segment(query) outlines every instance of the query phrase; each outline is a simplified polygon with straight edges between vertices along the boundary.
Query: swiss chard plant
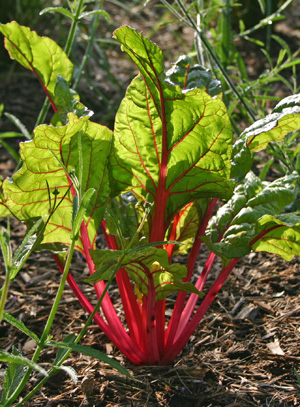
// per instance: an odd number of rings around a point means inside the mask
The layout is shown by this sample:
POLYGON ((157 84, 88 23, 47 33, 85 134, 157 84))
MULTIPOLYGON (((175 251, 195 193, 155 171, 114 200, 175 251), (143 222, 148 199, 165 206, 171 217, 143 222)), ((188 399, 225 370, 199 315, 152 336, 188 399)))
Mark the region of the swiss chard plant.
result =
MULTIPOLYGON (((169 71, 165 71, 161 49, 130 27, 124 26, 114 31, 114 37, 137 66, 139 73, 132 81, 116 115, 114 131, 91 121, 92 113, 83 105, 69 88, 72 75, 72 63, 54 42, 12 22, 0 27, 7 49, 11 56, 35 74, 43 87, 55 112, 51 124, 42 124, 35 129, 33 139, 20 144, 21 167, 11 178, 4 180, 1 189, 0 216, 12 216, 30 225, 48 215, 54 202, 64 199, 45 225, 38 249, 50 250, 60 270, 64 270, 67 249, 75 239, 74 246, 86 260, 90 273, 87 283, 93 284, 98 298, 104 294, 100 311, 94 315, 94 321, 122 353, 134 364, 170 364, 180 353, 238 261, 252 251, 263 251, 277 254, 288 261, 300 253, 300 213, 285 213, 284 208, 295 200, 295 187, 299 175, 293 173, 270 182, 264 182, 251 171, 253 154, 300 128, 300 95, 290 96, 277 105, 271 115, 250 125, 234 143, 232 128, 222 97, 219 83, 204 69, 185 57, 180 58, 169 71), (106 288, 106 281, 115 277, 125 314, 120 317, 106 288), (208 254, 199 274, 196 265, 201 244, 206 244, 208 254), (108 248, 96 248, 96 240, 100 230, 105 238, 108 248), (82 208, 83 221, 74 225, 74 219, 82 208), (212 271, 217 256, 223 260, 217 264, 217 277, 212 271), (177 262, 184 255, 185 265, 177 262)), ((84 293, 84 286, 80 285, 69 272, 67 282, 86 311, 91 315, 95 307, 84 293)))

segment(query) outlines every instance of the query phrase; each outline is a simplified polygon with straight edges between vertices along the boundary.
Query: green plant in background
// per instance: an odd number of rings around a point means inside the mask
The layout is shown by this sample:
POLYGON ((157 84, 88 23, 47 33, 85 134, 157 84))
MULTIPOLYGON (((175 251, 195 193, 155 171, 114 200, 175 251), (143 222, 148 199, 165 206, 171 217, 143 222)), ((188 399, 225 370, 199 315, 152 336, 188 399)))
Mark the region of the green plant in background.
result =
MULTIPOLYGON (((292 52, 287 42, 277 35, 272 34, 272 24, 284 18, 282 13, 293 4, 293 0, 279 1, 248 1, 241 4, 232 0, 214 1, 197 0, 188 7, 188 3, 181 0, 175 0, 171 3, 164 0, 160 1, 182 22, 195 31, 195 49, 198 60, 201 66, 210 68, 221 82, 223 90, 223 99, 227 107, 236 135, 240 134, 241 130, 240 126, 241 118, 251 122, 256 118, 263 117, 268 114, 270 108, 267 103, 279 101, 280 97, 273 95, 273 83, 281 83, 290 94, 299 93, 299 88, 296 70, 300 62, 299 54, 300 50, 292 52), (261 73, 257 79, 250 80, 243 58, 235 44, 238 39, 254 42, 258 46, 269 67, 261 73), (279 46, 280 50, 275 62, 269 52, 271 40, 279 46), (259 40, 252 36, 259 30, 264 30, 265 40, 259 40), (207 40, 208 34, 212 39, 211 44, 207 40), (284 74, 290 70, 289 79, 284 74)), ((299 158, 298 133, 287 134, 283 141, 278 143, 270 143, 267 150, 271 157, 266 164, 260 176, 264 180, 269 169, 273 167, 282 174, 291 174, 295 171, 299 173, 299 158)), ((296 200, 292 206, 298 205, 296 200)), ((259 156, 255 159, 260 160, 259 156)))
POLYGON ((249 8, 254 9, 254 2, 248 2, 242 5, 237 2, 229 0, 215 1, 205 1, 201 0, 195 1, 190 4, 182 0, 175 0, 171 2, 161 0, 162 4, 170 10, 178 19, 182 23, 193 29, 195 33, 195 49, 199 64, 204 67, 211 69, 222 83, 224 94, 224 101, 227 106, 229 114, 237 133, 240 134, 239 124, 234 120, 241 121, 241 116, 251 123, 256 118, 263 117, 268 113, 265 108, 265 100, 280 100, 271 94, 272 90, 269 86, 274 82, 281 82, 294 93, 299 92, 295 68, 300 62, 297 52, 293 54, 286 43, 279 36, 274 36, 270 30, 273 23, 283 18, 282 12, 292 4, 293 0, 284 1, 275 11, 275 2, 265 1, 257 1, 256 10, 260 7, 265 16, 253 27, 246 29, 242 13, 249 8), (257 43, 266 58, 270 68, 262 73, 260 77, 252 82, 249 78, 243 58, 234 43, 240 38, 257 43), (270 42, 271 38, 279 43, 282 48, 279 54, 275 66, 265 46, 270 42), (257 40, 250 35, 267 26, 265 43, 257 40), (282 75, 282 71, 292 69, 292 80, 290 84, 282 75), (233 21, 239 22, 239 33, 238 27, 234 25, 233 21), (208 41, 208 34, 213 40, 208 41), (238 108, 239 116, 236 115, 238 108))

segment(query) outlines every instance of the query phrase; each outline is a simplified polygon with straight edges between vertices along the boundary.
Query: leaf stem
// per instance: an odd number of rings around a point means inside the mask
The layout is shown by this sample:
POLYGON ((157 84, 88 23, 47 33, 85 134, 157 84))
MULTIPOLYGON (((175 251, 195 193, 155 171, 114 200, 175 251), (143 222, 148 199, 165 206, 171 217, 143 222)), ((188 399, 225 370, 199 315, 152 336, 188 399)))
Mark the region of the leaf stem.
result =
MULTIPOLYGON (((218 199, 212 199, 207 208, 205 216, 203 220, 200 224, 197 232, 195 238, 193 246, 189 255, 187 266, 188 272, 187 276, 185 280, 186 281, 190 282, 192 275, 201 246, 202 242, 201 238, 205 233, 206 228, 214 210, 218 199)), ((177 297, 171 319, 170 320, 167 331, 167 338, 166 349, 170 346, 173 341, 181 321, 182 321, 182 313, 187 294, 184 292, 179 292, 177 297)))
POLYGON ((185 345, 188 340, 195 330, 212 302, 219 291, 225 282, 230 273, 240 259, 238 258, 233 258, 225 268, 223 268, 218 277, 210 289, 192 318, 185 326, 181 331, 181 333, 175 340, 172 345, 166 348, 166 352, 162 360, 161 359, 161 364, 167 364, 171 362, 179 353, 185 345))

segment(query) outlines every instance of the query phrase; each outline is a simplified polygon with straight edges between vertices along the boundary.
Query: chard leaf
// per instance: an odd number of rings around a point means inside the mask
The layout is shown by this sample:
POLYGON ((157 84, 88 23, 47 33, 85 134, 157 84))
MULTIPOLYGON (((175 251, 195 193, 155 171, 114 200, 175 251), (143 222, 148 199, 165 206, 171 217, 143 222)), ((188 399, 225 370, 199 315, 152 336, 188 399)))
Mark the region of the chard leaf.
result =
POLYGON ((253 160, 252 155, 246 142, 244 139, 238 139, 233 146, 231 165, 232 163, 231 172, 231 178, 238 182, 242 181, 248 172, 251 171, 253 160))
POLYGON ((52 119, 52 124, 56 126, 66 124, 68 120, 68 114, 71 112, 75 114, 78 118, 85 116, 91 116, 93 113, 88 109, 79 101, 79 97, 76 92, 69 88, 67 81, 62 76, 58 75, 57 78, 57 82, 55 87, 54 102, 57 109, 57 112, 52 119))
POLYGON ((233 196, 224 206, 219 209, 217 213, 210 221, 208 227, 208 237, 203 237, 203 239, 213 251, 225 258, 239 258, 244 256, 251 251, 250 243, 260 232, 257 228, 257 222, 267 214, 272 216, 276 216, 289 204, 294 201, 295 197, 294 184, 298 178, 298 174, 292 174, 278 179, 271 183, 263 182, 251 172, 247 176, 244 182, 238 185, 235 190, 233 196))
POLYGON ((0 179, 0 218, 2 217, 6 217, 11 216, 11 213, 8 208, 6 204, 4 195, 3 194, 3 183, 0 179))
POLYGON ((166 80, 170 82, 171 84, 180 86, 184 90, 190 90, 196 88, 205 90, 210 96, 215 96, 220 94, 222 90, 221 82, 213 76, 210 70, 204 68, 199 65, 194 65, 193 61, 188 55, 183 55, 174 63, 171 69, 166 72, 166 80))
POLYGON ((285 260, 289 261, 292 260, 295 255, 300 256, 300 213, 293 213, 291 214, 283 214, 276 217, 269 215, 264 216, 258 220, 256 228, 256 233, 258 237, 253 245, 252 243, 252 249, 256 251, 260 251, 277 254, 285 260))
MULTIPOLYGON (((156 299, 163 299, 170 293, 179 291, 192 292, 201 295, 193 284, 181 281, 186 277, 187 273, 186 267, 178 263, 169 264, 168 253, 163 249, 159 249, 155 247, 146 247, 142 249, 133 250, 124 256, 123 260, 120 265, 120 268, 124 268, 135 284, 136 291, 139 297, 148 294, 150 290, 154 290, 156 295, 156 299)), ((114 250, 90 250, 97 271, 86 280, 91 283, 96 283, 97 281, 109 279, 122 255, 122 251, 114 250)))
POLYGON ((114 139, 110 164, 115 196, 124 191, 132 191, 138 198, 151 203, 155 202, 155 206, 159 208, 159 200, 163 199, 165 207, 160 208, 165 215, 166 226, 180 209, 195 199, 217 197, 228 199, 232 193, 233 184, 229 180, 232 137, 232 130, 225 106, 221 100, 212 97, 199 88, 184 93, 179 86, 173 86, 164 82, 164 69, 162 52, 157 46, 132 29, 124 26, 114 32, 114 36, 137 65, 141 74, 132 81, 122 102, 116 117, 114 139))
POLYGON ((64 52, 54 41, 46 37, 40 37, 35 31, 31 31, 28 27, 20 26, 16 21, 5 24, 0 24, 0 31, 5 37, 5 46, 8 51, 11 58, 14 59, 27 69, 34 73, 42 85, 46 93, 53 102, 54 90, 57 79, 57 75, 61 75, 69 82, 72 76, 73 69, 73 65, 64 52))
POLYGON ((267 116, 263 119, 259 120, 254 123, 241 134, 241 137, 246 140, 248 146, 251 151, 258 151, 266 147, 269 142, 276 142, 282 140, 286 134, 296 131, 300 128, 300 94, 298 94, 285 98, 276 105, 272 113, 267 116))
MULTIPOLYGON (((105 127, 89 121, 87 116, 79 118, 70 112, 68 125, 58 127, 44 125, 38 126, 34 132, 34 140, 20 144, 20 152, 23 163, 22 168, 9 180, 5 180, 3 184, 3 191, 6 199, 5 203, 13 215, 17 218, 24 221, 49 214, 50 208, 54 208, 54 203, 59 203, 67 192, 66 197, 52 215, 44 232, 43 244, 61 243, 67 246, 70 242, 70 234, 72 227, 72 217, 74 188, 67 193, 72 180, 81 180, 79 188, 82 195, 91 188, 96 191, 93 195, 86 209, 84 219, 92 244, 96 236, 96 232, 103 215, 106 201, 110 192, 106 164, 110 148, 111 132, 105 127), (80 149, 82 156, 77 156, 80 149)), ((80 238, 75 247, 79 250, 83 249, 80 238)))
MULTIPOLYGON (((201 199, 189 204, 182 209, 177 215, 178 219, 178 223, 176 225, 176 229, 175 233, 174 240, 181 242, 181 245, 176 245, 173 255, 178 254, 182 255, 186 255, 193 244, 199 225, 203 219, 207 209, 208 203, 208 199, 201 199)), ((171 234, 172 224, 169 229, 169 233, 171 234)), ((170 240, 173 236, 168 235, 170 240)), ((174 222, 177 220, 175 217, 174 222)))

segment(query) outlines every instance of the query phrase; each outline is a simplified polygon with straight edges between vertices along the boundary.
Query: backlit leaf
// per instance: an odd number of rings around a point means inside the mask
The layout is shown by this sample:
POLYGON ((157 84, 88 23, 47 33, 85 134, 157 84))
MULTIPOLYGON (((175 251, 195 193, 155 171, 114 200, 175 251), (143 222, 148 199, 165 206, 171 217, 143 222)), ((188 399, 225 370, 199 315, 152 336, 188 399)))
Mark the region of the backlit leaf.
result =
MULTIPOLYGON (((23 162, 22 168, 9 180, 5 180, 3 187, 4 194, 7 198, 5 204, 17 219, 26 220, 50 214, 49 193, 52 206, 60 201, 71 185, 71 179, 79 178, 82 173, 82 181, 80 187, 82 194, 92 187, 96 190, 90 201, 84 219, 89 231, 91 242, 95 239, 97 229, 102 218, 109 192, 108 177, 106 169, 106 163, 110 148, 111 132, 105 127, 89 121, 87 116, 78 118, 70 112, 68 125, 58 127, 42 125, 34 130, 34 137, 32 141, 20 144, 20 152, 23 162), (78 155, 78 148, 79 138, 81 143, 82 156, 80 161, 78 155)), ((69 244, 72 225, 73 194, 76 194, 74 189, 67 195, 62 203, 51 217, 44 233, 43 243, 58 243, 69 244)), ((76 248, 81 250, 82 246, 79 238, 76 248)))
POLYGON ((246 139, 248 147, 252 151, 258 151, 266 147, 268 143, 282 140, 286 134, 296 131, 300 128, 300 94, 298 94, 285 98, 277 104, 272 113, 265 118, 257 121, 244 131, 241 135, 242 138, 246 139))
POLYGON ((285 260, 289 261, 292 260, 295 255, 300 256, 300 213, 295 213, 293 214, 286 214, 278 215, 276 218, 270 215, 267 215, 258 220, 256 233, 263 236, 252 245, 253 250, 267 252, 276 254, 280 256, 285 260))
POLYGON ((64 52, 54 41, 46 37, 40 37, 35 31, 31 31, 28 27, 20 26, 16 21, 5 24, 0 24, 0 31, 5 37, 5 45, 12 59, 14 59, 26 68, 34 73, 42 85, 46 93, 53 99, 55 85, 57 80, 57 75, 62 75, 68 82, 72 78, 73 65, 64 52))
POLYGON ((232 135, 232 130, 225 106, 221 100, 213 98, 199 88, 184 93, 179 86, 173 86, 164 82, 164 70, 162 52, 157 46, 129 27, 122 27, 114 32, 114 37, 122 43, 122 47, 138 66, 141 74, 132 81, 122 102, 116 117, 111 163, 114 193, 132 191, 138 198, 148 202, 155 202, 157 207, 161 198, 166 204, 165 219, 166 225, 180 209, 195 199, 215 197, 227 198, 231 196, 233 184, 229 182, 232 135))

